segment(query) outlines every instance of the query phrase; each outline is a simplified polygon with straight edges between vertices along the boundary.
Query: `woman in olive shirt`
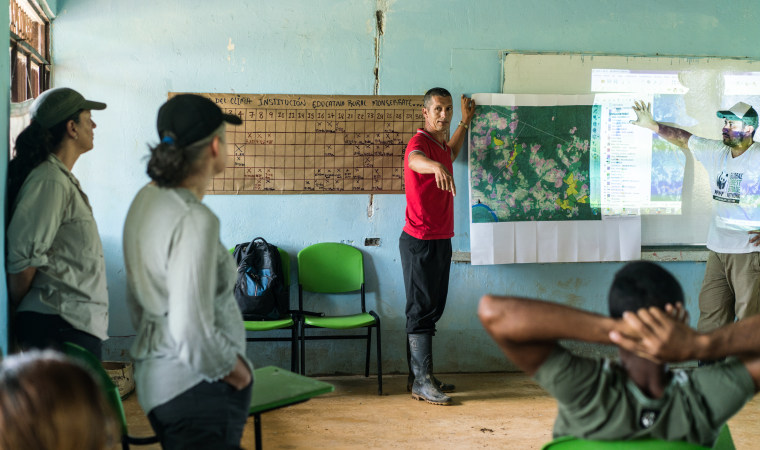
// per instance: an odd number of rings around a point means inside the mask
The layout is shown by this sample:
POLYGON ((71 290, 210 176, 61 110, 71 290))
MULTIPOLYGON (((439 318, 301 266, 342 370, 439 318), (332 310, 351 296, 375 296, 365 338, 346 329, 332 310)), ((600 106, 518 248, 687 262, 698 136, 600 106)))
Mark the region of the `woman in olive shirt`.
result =
POLYGON ((107 339, 108 313, 108 299, 102 245, 88 199, 71 170, 80 156, 93 148, 94 129, 96 125, 91 116, 91 110, 105 110, 106 104, 87 100, 80 93, 68 88, 57 88, 43 92, 33 104, 30 125, 17 137, 14 157, 9 164, 8 199, 11 209, 11 217, 7 232, 8 253, 7 266, 11 308, 17 312, 12 321, 15 337, 21 348, 56 347, 64 341, 75 342, 100 357, 102 340, 107 339))

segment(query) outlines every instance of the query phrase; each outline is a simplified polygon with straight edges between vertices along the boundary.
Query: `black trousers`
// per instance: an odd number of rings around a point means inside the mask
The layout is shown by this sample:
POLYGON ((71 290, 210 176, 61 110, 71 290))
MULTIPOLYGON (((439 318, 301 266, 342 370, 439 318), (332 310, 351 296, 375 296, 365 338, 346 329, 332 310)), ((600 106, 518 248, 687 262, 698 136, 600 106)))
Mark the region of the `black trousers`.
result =
POLYGON ((406 294, 406 333, 411 334, 435 334, 437 321, 442 317, 446 303, 452 254, 451 239, 429 240, 419 240, 402 231, 399 241, 399 248, 406 294))
POLYGON ((161 443, 162 449, 210 449, 239 449, 245 423, 247 419, 251 401, 252 383, 245 388, 239 391, 224 381, 202 382, 169 401, 152 409, 148 414, 148 418, 161 443))
POLYGON ((16 314, 13 323, 17 343, 23 349, 29 349, 34 348, 39 349, 50 348, 61 350, 62 342, 71 342, 85 348, 100 359, 102 355, 102 342, 98 337, 77 329, 57 314, 43 314, 34 312, 24 311, 16 314))

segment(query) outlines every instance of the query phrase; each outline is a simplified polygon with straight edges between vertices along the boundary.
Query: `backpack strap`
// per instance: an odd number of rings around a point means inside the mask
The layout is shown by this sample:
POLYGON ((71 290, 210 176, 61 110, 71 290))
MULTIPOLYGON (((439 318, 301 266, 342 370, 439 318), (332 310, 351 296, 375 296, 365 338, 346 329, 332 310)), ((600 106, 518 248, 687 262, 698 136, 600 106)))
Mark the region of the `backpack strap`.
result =
POLYGON ((264 244, 268 246, 268 244, 266 240, 262 237, 256 237, 247 245, 242 255, 241 260, 241 264, 246 261, 251 253, 252 253, 255 246, 256 241, 260 241, 264 243, 264 244))

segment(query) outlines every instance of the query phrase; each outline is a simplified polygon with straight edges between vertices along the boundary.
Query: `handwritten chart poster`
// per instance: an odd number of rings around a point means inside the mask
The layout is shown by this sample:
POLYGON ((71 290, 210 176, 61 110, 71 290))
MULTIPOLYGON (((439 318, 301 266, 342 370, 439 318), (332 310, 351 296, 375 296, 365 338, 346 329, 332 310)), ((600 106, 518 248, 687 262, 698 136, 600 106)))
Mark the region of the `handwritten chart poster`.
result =
POLYGON ((199 94, 212 100, 227 113, 238 115, 243 121, 243 125, 227 127, 228 160, 226 169, 212 180, 208 193, 233 195, 246 194, 361 193, 403 193, 403 157, 406 144, 423 122, 422 110, 422 96, 339 96, 244 94, 206 94, 199 94))

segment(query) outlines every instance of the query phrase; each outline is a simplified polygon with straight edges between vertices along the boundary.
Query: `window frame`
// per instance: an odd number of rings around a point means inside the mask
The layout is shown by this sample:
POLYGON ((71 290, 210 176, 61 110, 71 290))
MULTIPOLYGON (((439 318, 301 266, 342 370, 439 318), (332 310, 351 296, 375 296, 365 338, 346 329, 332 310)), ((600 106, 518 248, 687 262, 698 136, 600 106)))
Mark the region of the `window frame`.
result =
POLYGON ((51 78, 51 23, 53 16, 44 0, 10 0, 10 21, 11 85, 11 102, 17 103, 35 98, 41 93, 50 88, 51 78), (30 41, 39 40, 37 49, 30 41), (25 62, 24 67, 19 67, 21 59, 25 62), (35 67, 39 68, 35 76, 35 67))

